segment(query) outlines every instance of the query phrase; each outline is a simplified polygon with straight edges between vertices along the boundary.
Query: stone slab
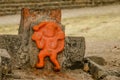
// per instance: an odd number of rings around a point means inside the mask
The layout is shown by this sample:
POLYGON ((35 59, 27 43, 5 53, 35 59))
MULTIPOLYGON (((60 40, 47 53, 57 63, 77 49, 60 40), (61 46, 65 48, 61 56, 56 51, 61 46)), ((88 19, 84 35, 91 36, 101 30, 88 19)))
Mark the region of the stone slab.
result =
POLYGON ((0 35, 0 46, 1 52, 0 50, 0 55, 9 57, 10 56, 11 56, 12 63, 14 64, 13 66, 17 65, 15 64, 17 63, 18 63, 19 56, 18 51, 19 47, 20 49, 21 41, 21 37, 18 35, 0 35), (7 54, 8 51, 9 56, 7 54), (4 49, 6 50, 3 50, 4 49), (3 52, 3 53, 2 54, 2 52, 3 52))
POLYGON ((66 37, 65 42, 65 47, 64 54, 66 59, 65 60, 63 63, 63 67, 72 69, 76 69, 81 67, 82 66, 83 58, 84 60, 85 50, 85 38, 83 37, 66 37))
POLYGON ((11 69, 11 57, 6 49, 0 49, 0 80, 2 80, 3 74, 4 73, 8 73, 11 69))

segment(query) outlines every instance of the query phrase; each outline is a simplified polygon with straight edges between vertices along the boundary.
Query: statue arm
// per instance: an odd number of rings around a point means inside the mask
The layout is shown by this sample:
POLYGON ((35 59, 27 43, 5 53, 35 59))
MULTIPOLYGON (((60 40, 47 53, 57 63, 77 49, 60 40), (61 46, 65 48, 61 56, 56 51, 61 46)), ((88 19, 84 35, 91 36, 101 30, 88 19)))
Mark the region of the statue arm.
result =
POLYGON ((36 31, 37 31, 42 27, 43 27, 48 23, 46 22, 42 22, 37 25, 33 26, 33 30, 36 31))
POLYGON ((57 38, 60 39, 64 39, 65 38, 65 34, 61 31, 59 33, 58 31, 57 38))
POLYGON ((64 39, 65 38, 65 34, 59 26, 57 29, 57 38, 60 39, 64 39))
POLYGON ((65 42, 63 41, 65 40, 58 40, 58 44, 57 51, 60 52, 64 49, 65 42))
POLYGON ((58 52, 60 52, 64 49, 65 41, 64 43, 65 38, 65 34, 59 26, 57 33, 57 38, 58 42, 57 40, 58 47, 57 48, 58 52))
POLYGON ((41 49, 44 47, 45 43, 43 39, 39 40, 37 40, 36 43, 38 48, 41 49))

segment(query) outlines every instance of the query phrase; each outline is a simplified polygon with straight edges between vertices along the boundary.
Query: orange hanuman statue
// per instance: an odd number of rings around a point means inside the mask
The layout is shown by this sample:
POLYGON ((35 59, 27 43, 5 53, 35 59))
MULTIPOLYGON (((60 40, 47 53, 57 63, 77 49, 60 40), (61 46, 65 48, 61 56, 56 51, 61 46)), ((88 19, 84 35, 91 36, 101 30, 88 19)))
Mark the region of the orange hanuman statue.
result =
POLYGON ((44 62, 44 58, 48 56, 50 57, 51 62, 55 65, 54 69, 58 71, 60 70, 60 65, 57 60, 57 54, 63 50, 64 48, 64 43, 65 35, 64 33, 58 24, 54 22, 41 22, 40 24, 33 26, 33 28, 34 32, 32 36, 32 40, 33 40, 35 41, 38 48, 41 49, 39 54, 38 55, 38 63, 36 65, 37 68, 43 68, 45 63, 44 62))

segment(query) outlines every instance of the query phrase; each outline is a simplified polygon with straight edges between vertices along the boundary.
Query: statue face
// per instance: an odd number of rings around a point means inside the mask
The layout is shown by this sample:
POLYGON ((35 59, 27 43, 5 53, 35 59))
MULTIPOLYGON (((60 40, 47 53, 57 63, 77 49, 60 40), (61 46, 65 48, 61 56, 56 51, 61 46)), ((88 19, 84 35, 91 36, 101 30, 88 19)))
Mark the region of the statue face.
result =
POLYGON ((56 31, 57 27, 55 25, 49 24, 45 26, 46 28, 43 32, 44 35, 48 37, 52 37, 55 36, 56 31))

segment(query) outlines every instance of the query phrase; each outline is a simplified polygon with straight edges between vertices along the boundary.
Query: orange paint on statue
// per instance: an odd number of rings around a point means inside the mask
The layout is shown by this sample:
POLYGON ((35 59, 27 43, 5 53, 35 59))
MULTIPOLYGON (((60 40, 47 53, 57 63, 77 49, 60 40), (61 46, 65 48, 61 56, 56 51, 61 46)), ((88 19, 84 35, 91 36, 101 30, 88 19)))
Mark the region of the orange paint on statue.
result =
POLYGON ((55 66, 55 67, 54 69, 58 71, 59 69, 60 71, 60 64, 58 62, 57 58, 57 54, 62 51, 63 51, 64 47, 64 43, 65 35, 64 33, 58 24, 54 22, 41 22, 40 24, 33 26, 33 28, 34 32, 32 36, 32 40, 33 40, 35 41, 38 48, 41 49, 39 54, 38 55, 38 63, 36 65, 37 68, 43 68, 45 63, 44 61, 45 57, 49 56, 51 61, 55 66))

